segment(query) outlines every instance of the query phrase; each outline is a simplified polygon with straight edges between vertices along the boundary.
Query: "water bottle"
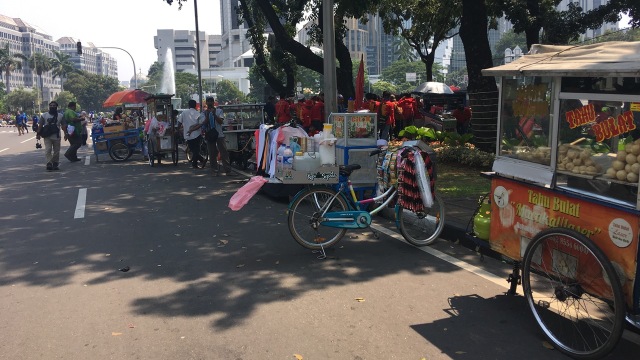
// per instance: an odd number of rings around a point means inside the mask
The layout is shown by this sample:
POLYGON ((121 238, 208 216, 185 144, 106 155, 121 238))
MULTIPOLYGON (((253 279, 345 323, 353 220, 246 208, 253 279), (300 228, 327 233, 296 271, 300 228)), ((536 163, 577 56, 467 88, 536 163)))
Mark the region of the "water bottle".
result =
POLYGON ((285 150, 284 150, 282 162, 283 162, 283 168, 288 169, 286 168, 290 169, 293 168, 293 152, 290 146, 286 146, 285 150))
POLYGON ((277 151, 276 160, 276 167, 278 167, 282 168, 283 166, 283 158, 286 147, 284 144, 281 144, 277 151))

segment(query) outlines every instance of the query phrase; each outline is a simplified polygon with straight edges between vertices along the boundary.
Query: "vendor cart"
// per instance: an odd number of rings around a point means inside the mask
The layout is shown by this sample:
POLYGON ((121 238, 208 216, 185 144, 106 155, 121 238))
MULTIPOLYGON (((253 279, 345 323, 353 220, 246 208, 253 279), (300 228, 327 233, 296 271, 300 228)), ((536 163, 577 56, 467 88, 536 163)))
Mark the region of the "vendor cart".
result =
POLYGON ((243 170, 247 169, 250 163, 255 164, 255 148, 254 133, 264 122, 264 115, 263 111, 265 103, 254 103, 252 104, 241 104, 221 105, 218 107, 224 111, 224 128, 225 140, 231 163, 233 163, 243 170))
POLYGON ((491 193, 473 220, 474 228, 470 235, 475 242, 513 263, 510 294, 514 294, 518 284, 522 284, 527 303, 543 333, 556 349, 574 358, 593 359, 602 357, 614 349, 627 322, 630 328, 640 328, 640 281, 639 270, 640 197, 638 193, 640 164, 640 133, 637 128, 640 118, 640 42, 612 42, 581 46, 558 46, 534 45, 529 54, 509 64, 483 70, 484 76, 496 76, 500 86, 500 102, 496 154, 491 180, 491 193))
POLYGON ((148 97, 147 102, 148 115, 150 123, 147 131, 146 144, 147 148, 149 165, 153 167, 155 163, 160 164, 162 159, 170 156, 174 165, 178 164, 178 148, 176 118, 173 114, 173 106, 171 100, 173 94, 156 94, 148 97))
POLYGON ((119 125, 115 126, 102 128, 102 132, 92 132, 93 151, 96 157, 96 161, 99 161, 99 155, 105 154, 109 154, 112 160, 117 161, 126 161, 135 152, 142 152, 143 146, 143 128, 124 129, 124 125, 119 125))

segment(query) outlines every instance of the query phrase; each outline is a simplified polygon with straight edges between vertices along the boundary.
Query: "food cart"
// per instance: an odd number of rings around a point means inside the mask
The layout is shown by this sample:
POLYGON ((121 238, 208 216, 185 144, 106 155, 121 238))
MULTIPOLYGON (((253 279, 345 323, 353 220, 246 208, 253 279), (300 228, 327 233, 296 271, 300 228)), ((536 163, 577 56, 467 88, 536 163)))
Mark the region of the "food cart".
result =
POLYGON ((94 153, 96 157, 96 161, 99 161, 99 155, 105 154, 109 154, 112 160, 117 161, 126 161, 135 152, 141 152, 143 145, 143 137, 142 132, 143 128, 139 128, 125 129, 125 125, 116 125, 103 128, 103 132, 92 132, 92 140, 94 153))
POLYGON ((178 164, 178 150, 177 133, 176 118, 173 114, 173 106, 171 100, 173 94, 155 94, 146 98, 147 103, 148 115, 150 123, 147 133, 147 144, 149 165, 153 167, 156 161, 159 165, 162 159, 170 156, 174 165, 178 164))
POLYGON ((255 103, 253 104, 241 104, 221 105, 218 107, 224 111, 224 128, 225 140, 231 163, 235 163, 239 168, 243 170, 247 169, 249 163, 257 163, 254 158, 255 148, 254 133, 264 122, 264 115, 263 111, 265 103, 255 103))
POLYGON ((603 357, 617 345, 626 323, 640 329, 640 282, 639 269, 640 197, 638 193, 640 160, 640 42, 611 42, 581 46, 534 45, 529 54, 511 63, 483 70, 484 76, 496 76, 500 89, 500 97, 496 157, 491 174, 491 193, 482 211, 474 219, 473 239, 480 245, 487 247, 513 262, 510 294, 520 282, 529 307, 547 339, 560 351, 574 358, 591 359, 603 357), (487 220, 488 231, 482 231, 482 220, 487 220))

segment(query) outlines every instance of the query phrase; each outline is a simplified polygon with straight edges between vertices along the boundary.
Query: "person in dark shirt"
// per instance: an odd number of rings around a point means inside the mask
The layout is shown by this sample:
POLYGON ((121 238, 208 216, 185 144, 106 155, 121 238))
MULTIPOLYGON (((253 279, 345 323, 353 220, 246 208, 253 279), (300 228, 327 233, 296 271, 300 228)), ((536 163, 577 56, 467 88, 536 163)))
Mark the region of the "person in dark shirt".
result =
POLYGON ((267 124, 273 124, 275 120, 275 114, 276 110, 275 107, 275 97, 273 96, 269 96, 267 101, 264 107, 264 111, 266 116, 265 120, 267 124))

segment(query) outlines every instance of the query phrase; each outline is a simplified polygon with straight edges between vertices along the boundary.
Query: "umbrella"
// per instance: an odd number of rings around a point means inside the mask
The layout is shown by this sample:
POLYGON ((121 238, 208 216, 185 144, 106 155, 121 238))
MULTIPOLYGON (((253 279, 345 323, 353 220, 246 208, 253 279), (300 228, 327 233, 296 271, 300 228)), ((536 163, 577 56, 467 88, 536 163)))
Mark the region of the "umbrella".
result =
POLYGON ((437 82, 424 82, 416 87, 413 93, 432 94, 454 94, 454 93, 449 86, 443 83, 437 82))
POLYGON ((364 93, 364 68, 363 55, 361 55, 361 59, 355 83, 355 95, 354 108, 356 111, 361 109, 363 101, 364 93))
POLYGON ((146 101, 147 96, 148 97, 152 95, 144 91, 137 89, 132 90, 127 90, 121 91, 114 93, 108 97, 103 104, 103 107, 111 107, 124 104, 134 104, 147 102, 146 101))

